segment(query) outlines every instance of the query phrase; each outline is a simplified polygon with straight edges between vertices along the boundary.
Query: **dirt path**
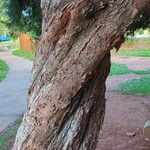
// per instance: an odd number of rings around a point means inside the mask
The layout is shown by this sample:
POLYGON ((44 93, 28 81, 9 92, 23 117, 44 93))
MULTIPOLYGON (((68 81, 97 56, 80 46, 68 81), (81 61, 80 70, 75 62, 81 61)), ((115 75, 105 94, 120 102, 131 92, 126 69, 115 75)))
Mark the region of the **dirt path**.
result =
MULTIPOLYGON (((129 75, 110 76, 107 80, 107 92, 106 99, 107 97, 106 114, 103 129, 99 139, 97 150, 149 150, 150 148, 150 141, 146 141, 143 136, 142 131, 145 121, 150 120, 150 96, 142 96, 124 95, 120 93, 115 91, 120 83, 129 80, 141 77, 144 75, 140 75, 128 74, 129 75), (126 135, 129 131, 129 133, 134 133, 135 135, 131 137, 126 135)), ((125 64, 131 69, 138 70, 150 69, 150 58, 143 59, 141 58, 131 58, 113 57, 112 60, 113 62, 125 64)))
POLYGON ((128 95, 123 95, 119 93, 115 92, 107 92, 107 94, 106 99, 107 97, 106 114, 103 129, 99 139, 99 142, 97 150, 149 150, 150 148, 150 141, 146 141, 143 136, 142 131, 143 126, 146 120, 150 119, 150 96, 145 97, 141 97, 128 95), (130 137, 125 134, 129 132, 134 133, 135 133, 135 136, 131 137, 130 137))
POLYGON ((27 90, 28 88, 30 76, 30 71, 32 66, 32 62, 28 61, 27 61, 24 59, 14 56, 8 52, 2 51, 4 52, 0 52, 0 59, 4 60, 8 65, 9 66, 9 70, 7 78, 1 83, 0 84, 0 132, 4 130, 4 129, 15 121, 17 117, 23 113, 25 111, 26 105, 27 90))

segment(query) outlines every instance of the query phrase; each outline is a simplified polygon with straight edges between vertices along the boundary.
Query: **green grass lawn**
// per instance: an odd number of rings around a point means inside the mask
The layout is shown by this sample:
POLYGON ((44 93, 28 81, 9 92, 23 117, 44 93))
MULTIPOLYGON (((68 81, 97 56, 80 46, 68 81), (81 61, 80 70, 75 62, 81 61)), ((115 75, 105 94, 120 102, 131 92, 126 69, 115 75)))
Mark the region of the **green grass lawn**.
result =
POLYGON ((132 74, 144 74, 142 75, 146 74, 150 74, 150 70, 133 70, 129 69, 126 65, 122 64, 114 63, 112 61, 110 73, 109 75, 111 76, 114 75, 116 76, 117 75, 132 74))
POLYGON ((8 70, 8 66, 4 61, 0 60, 0 82, 6 78, 8 70))
POLYGON ((8 150, 8 143, 11 139, 15 137, 18 129, 22 120, 22 117, 19 117, 16 121, 13 126, 7 129, 3 132, 0 134, 0 150, 8 150))
POLYGON ((11 53, 13 54, 20 57, 24 58, 28 60, 33 61, 34 59, 35 54, 32 52, 25 52, 20 50, 16 50, 11 53))
POLYGON ((118 89, 120 91, 125 94, 132 95, 138 95, 142 96, 146 95, 150 95, 150 76, 146 76, 141 78, 130 80, 126 82, 121 83, 118 89))
POLYGON ((127 56, 131 57, 129 56, 136 57, 150 57, 150 49, 136 49, 132 50, 120 50, 117 52, 113 51, 112 54, 115 55, 127 56))
POLYGON ((115 63, 112 62, 111 67, 110 74, 108 74, 112 76, 113 75, 117 75, 130 74, 130 71, 126 65, 115 63))

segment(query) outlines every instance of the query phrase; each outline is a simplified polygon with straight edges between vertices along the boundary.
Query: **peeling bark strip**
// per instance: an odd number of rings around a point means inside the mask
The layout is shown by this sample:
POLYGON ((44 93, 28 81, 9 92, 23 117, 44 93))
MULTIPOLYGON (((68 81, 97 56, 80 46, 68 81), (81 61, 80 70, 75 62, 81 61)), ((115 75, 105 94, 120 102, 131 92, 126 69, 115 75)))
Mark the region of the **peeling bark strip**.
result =
POLYGON ((110 64, 110 58, 109 54, 112 47, 118 48, 123 41, 122 38, 126 30, 132 23, 138 14, 150 4, 150 0, 69 0, 42 0, 41 5, 43 12, 43 30, 41 40, 38 47, 37 54, 32 73, 32 83, 29 90, 28 108, 24 116, 23 121, 18 131, 13 150, 94 150, 96 146, 98 135, 103 123, 105 106, 105 81, 109 72, 110 64))

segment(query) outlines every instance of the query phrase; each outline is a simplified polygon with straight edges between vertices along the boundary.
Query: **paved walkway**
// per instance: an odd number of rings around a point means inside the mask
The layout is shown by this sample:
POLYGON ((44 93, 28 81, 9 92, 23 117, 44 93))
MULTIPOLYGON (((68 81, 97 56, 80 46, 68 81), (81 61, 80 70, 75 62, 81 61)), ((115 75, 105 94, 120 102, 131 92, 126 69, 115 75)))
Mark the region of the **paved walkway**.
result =
POLYGON ((9 66, 9 70, 7 78, 2 82, 0 84, 0 132, 4 130, 7 126, 11 125, 16 119, 16 118, 24 112, 26 107, 27 91, 29 84, 30 74, 32 66, 32 62, 26 60, 22 58, 14 56, 8 52, 4 51, 2 52, 0 52, 0 59, 4 60, 8 65, 9 66))

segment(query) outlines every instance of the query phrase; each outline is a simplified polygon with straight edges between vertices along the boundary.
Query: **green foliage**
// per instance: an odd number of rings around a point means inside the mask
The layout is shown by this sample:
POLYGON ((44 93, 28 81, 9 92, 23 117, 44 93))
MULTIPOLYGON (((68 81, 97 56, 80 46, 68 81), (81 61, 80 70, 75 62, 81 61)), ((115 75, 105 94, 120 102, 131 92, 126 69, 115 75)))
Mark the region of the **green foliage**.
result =
POLYGON ((34 39, 38 39, 41 33, 42 14, 41 11, 40 4, 40 0, 20 0, 10 0, 6 2, 5 5, 7 8, 6 14, 7 13, 9 17, 7 25, 11 30, 11 34, 14 35, 14 34, 17 35, 21 32, 25 33, 29 33, 34 39))
POLYGON ((0 82, 6 78, 8 70, 8 66, 4 61, 0 60, 0 82))
POLYGON ((129 30, 130 33, 134 33, 136 30, 141 29, 145 29, 150 28, 150 12, 149 14, 150 7, 148 7, 134 22, 129 30))
POLYGON ((14 136, 15 138, 18 129, 22 120, 22 117, 21 117, 17 119, 13 126, 9 128, 5 131, 0 134, 0 150, 8 150, 8 144, 9 140, 11 140, 14 136))
POLYGON ((32 61, 34 60, 35 53, 31 52, 27 52, 20 50, 16 50, 11 53, 15 55, 26 59, 32 61))
POLYGON ((125 94, 136 95, 142 95, 142 96, 146 95, 150 95, 150 76, 147 76, 137 79, 130 80, 126 82, 123 82, 119 87, 119 91, 120 91, 125 94))
POLYGON ((150 6, 148 6, 142 13, 134 22, 132 25, 132 27, 131 25, 127 34, 134 34, 135 31, 139 29, 145 29, 150 28, 150 16, 149 9, 150 11, 150 6))
MULTIPOLYGON (((10 1, 6 1, 7 11, 7 12, 9 16, 9 21, 8 25, 13 33, 23 32, 27 33, 25 32, 31 33, 32 37, 37 38, 39 37, 41 33, 42 15, 40 5, 40 0, 8 0, 10 1)), ((132 25, 129 29, 129 34, 133 34, 137 29, 144 28, 142 29, 149 28, 150 26, 150 19, 149 8, 147 8, 137 19, 132 25)))
POLYGON ((0 0, 0 35, 3 35, 8 34, 9 31, 6 25, 6 22, 8 18, 7 14, 5 12, 4 5, 4 1, 0 0))
POLYGON ((19 49, 20 45, 18 38, 17 40, 12 40, 8 41, 0 42, 0 47, 11 47, 12 51, 13 50, 19 49))

